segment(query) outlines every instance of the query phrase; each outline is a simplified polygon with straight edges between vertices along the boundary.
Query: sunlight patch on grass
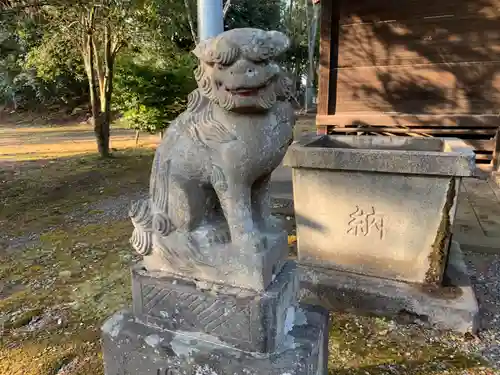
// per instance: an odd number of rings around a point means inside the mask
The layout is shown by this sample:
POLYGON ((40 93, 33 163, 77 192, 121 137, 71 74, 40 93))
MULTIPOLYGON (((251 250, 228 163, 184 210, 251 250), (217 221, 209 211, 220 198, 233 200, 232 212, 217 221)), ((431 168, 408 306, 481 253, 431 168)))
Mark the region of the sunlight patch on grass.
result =
POLYGON ((92 127, 87 124, 76 124, 72 125, 58 126, 49 127, 51 126, 37 127, 23 127, 12 129, 0 129, 0 134, 6 134, 4 133, 15 134, 40 134, 62 132, 69 132, 80 131, 85 132, 92 131, 92 127))
POLYGON ((329 374, 334 375, 374 375, 393 374, 410 375, 467 374, 488 374, 489 368, 481 359, 473 356, 467 355, 436 340, 435 333, 417 329, 411 330, 407 328, 401 329, 389 320, 373 317, 365 317, 347 313, 332 313, 329 343, 329 374))

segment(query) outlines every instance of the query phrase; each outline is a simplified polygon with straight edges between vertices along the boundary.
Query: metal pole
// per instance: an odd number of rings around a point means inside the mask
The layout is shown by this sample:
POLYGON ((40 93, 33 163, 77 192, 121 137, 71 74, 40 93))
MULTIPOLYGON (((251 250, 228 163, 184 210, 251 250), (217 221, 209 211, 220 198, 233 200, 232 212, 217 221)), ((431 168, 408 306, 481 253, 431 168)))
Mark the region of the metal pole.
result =
POLYGON ((224 27, 223 6, 222 0, 198 0, 198 35, 200 41, 216 36, 224 31, 224 27))

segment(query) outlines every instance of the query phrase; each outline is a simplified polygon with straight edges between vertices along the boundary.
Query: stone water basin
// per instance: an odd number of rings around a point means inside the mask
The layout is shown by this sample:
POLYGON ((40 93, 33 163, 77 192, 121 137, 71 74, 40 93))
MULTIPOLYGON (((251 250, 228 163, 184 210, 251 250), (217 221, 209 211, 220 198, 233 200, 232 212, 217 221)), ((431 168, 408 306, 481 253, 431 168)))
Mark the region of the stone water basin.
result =
POLYGON ((461 179, 473 175, 475 168, 474 150, 459 139, 367 136, 305 136, 291 145, 285 158, 285 165, 293 168, 293 184, 298 243, 298 258, 301 263, 420 284, 438 284, 442 282, 456 209, 461 179))

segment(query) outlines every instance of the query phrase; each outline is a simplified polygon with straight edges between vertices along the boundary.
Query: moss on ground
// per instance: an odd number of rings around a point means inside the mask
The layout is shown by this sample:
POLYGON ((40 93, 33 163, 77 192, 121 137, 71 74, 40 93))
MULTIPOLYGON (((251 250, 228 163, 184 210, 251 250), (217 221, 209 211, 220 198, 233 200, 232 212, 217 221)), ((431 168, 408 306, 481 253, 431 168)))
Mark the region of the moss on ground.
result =
POLYGON ((0 274, 2 280, 22 285, 22 290, 0 300, 0 312, 4 321, 4 331, 0 353, 0 374, 51 375, 68 356, 79 357, 82 367, 94 366, 90 372, 74 372, 80 374, 100 374, 102 363, 94 359, 99 357, 99 328, 103 320, 121 307, 130 303, 130 284, 128 266, 132 258, 128 243, 131 227, 127 219, 106 225, 105 231, 94 224, 66 230, 59 230, 43 235, 39 246, 25 249, 21 252, 4 255, 3 261, 10 265, 9 272, 0 274))
MULTIPOLYGON (((1 193, 0 198, 0 226, 8 239, 24 236, 30 233, 38 234, 37 240, 15 248, 0 247, 0 323, 0 375, 60 375, 63 368, 65 375, 103 375, 101 350, 99 341, 100 327, 104 319, 130 302, 129 264, 135 260, 128 242, 132 227, 127 219, 95 224, 82 223, 81 214, 68 219, 68 215, 98 201, 146 189, 152 157, 151 151, 128 151, 117 154, 112 160, 100 160, 94 156, 77 159, 63 159, 45 163, 21 163, 13 169, 0 172, 1 193)), ((329 366, 331 374, 406 374, 411 375, 456 374, 494 374, 481 361, 451 348, 437 340, 430 342, 421 331, 413 334, 401 333, 385 320, 336 313, 332 318, 329 366)), ((97 208, 91 213, 102 214, 97 208)))
POLYGON ((481 358, 463 353, 442 342, 436 332, 415 327, 401 327, 388 320, 374 317, 356 316, 346 313, 334 313, 331 318, 329 349, 329 371, 331 375, 365 375, 400 374, 423 375, 446 374, 491 375, 495 373, 481 358))

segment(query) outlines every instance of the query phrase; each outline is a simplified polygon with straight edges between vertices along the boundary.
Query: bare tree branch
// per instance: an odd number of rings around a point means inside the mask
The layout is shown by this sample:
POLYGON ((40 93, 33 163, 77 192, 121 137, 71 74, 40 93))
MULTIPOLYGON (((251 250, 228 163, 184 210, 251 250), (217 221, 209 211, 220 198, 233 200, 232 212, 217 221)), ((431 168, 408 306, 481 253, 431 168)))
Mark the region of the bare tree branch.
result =
POLYGON ((225 4, 224 5, 223 10, 223 14, 224 18, 225 18, 231 6, 232 5, 231 0, 227 0, 225 4))
POLYGON ((197 43, 198 40, 197 35, 195 31, 194 24, 191 12, 191 8, 189 5, 189 0, 184 0, 184 2, 187 18, 191 33, 192 37, 194 42, 197 43))

